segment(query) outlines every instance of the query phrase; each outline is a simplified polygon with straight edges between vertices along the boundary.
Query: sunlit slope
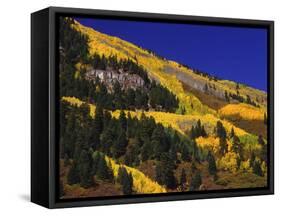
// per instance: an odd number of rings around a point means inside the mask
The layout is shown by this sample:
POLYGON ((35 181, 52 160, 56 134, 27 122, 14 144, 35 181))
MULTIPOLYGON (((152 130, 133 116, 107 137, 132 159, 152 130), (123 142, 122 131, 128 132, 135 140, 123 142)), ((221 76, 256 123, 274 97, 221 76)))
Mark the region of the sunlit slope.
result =
POLYGON ((219 113, 221 117, 231 118, 234 120, 238 120, 242 119, 247 120, 260 120, 260 121, 264 120, 264 116, 265 112, 264 109, 260 108, 258 108, 245 104, 241 104, 243 103, 239 104, 229 104, 225 106, 219 110, 219 113))
MULTIPOLYGON (((205 128, 208 133, 213 133, 215 127, 218 120, 222 122, 228 133, 233 128, 235 132, 238 136, 243 136, 249 134, 241 128, 236 127, 231 123, 225 120, 221 120, 214 116, 209 114, 203 115, 194 115, 196 114, 191 115, 187 114, 188 115, 182 115, 171 113, 160 112, 152 111, 144 112, 142 111, 125 111, 126 115, 129 112, 133 118, 134 117, 140 118, 143 112, 147 117, 153 117, 157 123, 161 123, 166 127, 171 127, 181 133, 184 134, 186 130, 190 130, 192 125, 195 125, 198 120, 200 119, 205 128)), ((72 105, 79 106, 84 102, 74 97, 63 97, 62 100, 66 101, 72 105)), ((89 103, 90 109, 90 115, 94 118, 95 110, 95 105, 89 103)), ((111 112, 112 116, 116 118, 119 118, 120 113, 119 109, 115 111, 111 112)))
POLYGON ((116 179, 118 176, 118 171, 121 166, 125 168, 127 171, 127 172, 132 174, 133 180, 133 190, 139 193, 146 194, 157 193, 161 193, 166 192, 166 189, 160 185, 156 182, 152 180, 146 176, 140 171, 134 168, 124 165, 117 164, 114 160, 106 156, 106 160, 107 162, 112 168, 114 176, 116 179))
POLYGON ((73 27, 85 34, 89 36, 89 45, 91 54, 98 53, 107 57, 111 55, 116 55, 118 59, 125 59, 129 58, 141 65, 148 71, 148 75, 158 81, 164 86, 173 92, 177 96, 180 101, 180 106, 184 106, 189 112, 196 113, 215 113, 215 111, 204 105, 195 97, 190 93, 185 92, 181 83, 178 79, 176 75, 172 75, 165 72, 165 68, 171 67, 175 67, 174 63, 170 61, 166 61, 151 54, 149 52, 121 39, 104 34, 98 32, 90 28, 83 26, 77 22, 73 27))
MULTIPOLYGON (((176 62, 160 58, 149 52, 133 44, 116 37, 110 36, 99 32, 75 22, 74 27, 76 29, 89 37, 89 45, 91 54, 95 53, 104 54, 105 56, 116 55, 118 59, 129 58, 141 65, 148 71, 150 77, 152 77, 168 88, 175 94, 176 94, 180 101, 180 105, 185 107, 189 113, 206 114, 215 114, 215 111, 202 103, 199 99, 189 92, 185 91, 181 83, 183 83, 192 87, 199 89, 207 83, 210 85, 215 86, 217 95, 223 96, 225 91, 232 94, 237 94, 237 88, 236 83, 226 80, 216 80, 218 81, 211 80, 206 77, 196 74, 193 70, 182 66, 176 62)), ((254 101, 262 107, 265 107, 267 100, 265 92, 243 85, 239 85, 239 94, 245 98, 248 94, 252 99, 254 101)))

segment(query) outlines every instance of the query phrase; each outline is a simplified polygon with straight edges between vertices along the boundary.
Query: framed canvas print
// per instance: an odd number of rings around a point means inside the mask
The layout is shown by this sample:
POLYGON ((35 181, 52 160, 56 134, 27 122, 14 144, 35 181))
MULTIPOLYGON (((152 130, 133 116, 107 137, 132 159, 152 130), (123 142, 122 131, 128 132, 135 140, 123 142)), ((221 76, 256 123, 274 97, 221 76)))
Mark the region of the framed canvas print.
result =
POLYGON ((31 190, 31 201, 50 208, 194 199, 273 194, 273 135, 274 131, 273 124, 273 21, 234 19, 142 13, 51 7, 31 14, 32 29, 31 34, 32 63, 31 68, 32 97, 31 190))

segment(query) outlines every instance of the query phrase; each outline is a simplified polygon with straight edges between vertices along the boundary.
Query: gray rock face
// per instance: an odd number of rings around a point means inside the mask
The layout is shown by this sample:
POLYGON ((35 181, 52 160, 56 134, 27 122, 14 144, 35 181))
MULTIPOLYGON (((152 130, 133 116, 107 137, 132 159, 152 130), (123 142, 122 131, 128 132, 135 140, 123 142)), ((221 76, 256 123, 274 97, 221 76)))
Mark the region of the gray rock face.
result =
POLYGON ((117 71, 110 68, 105 69, 107 70, 93 69, 89 70, 85 75, 86 80, 94 80, 98 77, 99 78, 101 82, 105 83, 108 88, 109 91, 111 91, 113 87, 113 85, 116 81, 120 83, 122 89, 128 89, 130 88, 135 89, 139 87, 143 87, 144 85, 144 80, 139 76, 128 71, 125 72, 121 69, 117 71))
MULTIPOLYGON (((176 75, 177 79, 184 83, 190 87, 204 93, 206 91, 205 87, 206 83, 205 81, 199 79, 195 79, 191 76, 185 73, 183 73, 170 67, 165 67, 164 70, 165 72, 170 74, 172 75, 176 75)), ((224 91, 216 90, 208 86, 208 94, 214 95, 215 96, 221 99, 225 99, 224 91)))

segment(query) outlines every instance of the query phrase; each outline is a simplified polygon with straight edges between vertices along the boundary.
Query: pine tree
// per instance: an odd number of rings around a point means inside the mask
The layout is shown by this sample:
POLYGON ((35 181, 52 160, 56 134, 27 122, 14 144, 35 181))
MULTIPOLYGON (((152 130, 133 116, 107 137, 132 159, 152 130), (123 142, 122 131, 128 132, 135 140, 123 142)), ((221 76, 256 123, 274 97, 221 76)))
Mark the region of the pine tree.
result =
POLYGON ((216 175, 217 171, 216 162, 214 157, 210 151, 209 150, 207 158, 208 162, 208 170, 211 176, 212 175, 216 175))
POLYGON ((258 140, 258 142, 261 146, 261 157, 263 161, 267 162, 267 146, 262 136, 263 135, 259 135, 258 140))
POLYGON ((151 154, 152 148, 151 149, 151 144, 149 140, 150 139, 146 139, 144 142, 144 143, 141 150, 141 159, 143 162, 149 159, 149 158, 151 154))
POLYGON ((90 187, 93 183, 92 168, 92 163, 93 163, 91 154, 85 150, 82 150, 80 155, 79 162, 79 168, 80 178, 81 182, 80 183, 82 187, 86 188, 90 187))
POLYGON ((263 176, 263 171, 262 173, 261 165, 259 161, 255 160, 253 164, 253 173, 259 176, 263 176))
POLYGON ((96 152, 93 153, 93 163, 92 170, 91 172, 93 176, 96 175, 98 168, 99 161, 101 157, 102 157, 100 153, 96 151, 96 152))
POLYGON ((228 147, 227 143, 226 138, 224 138, 220 137, 219 140, 219 151, 222 156, 226 153, 228 152, 228 147))
POLYGON ((163 177, 162 178, 163 174, 163 170, 162 165, 159 161, 156 165, 155 172, 155 178, 157 182, 161 185, 162 185, 164 184, 163 177))
POLYGON ((170 157, 172 161, 177 161, 177 155, 176 148, 175 144, 172 144, 169 151, 169 157, 170 157))
POLYGON ((204 125, 202 125, 201 130, 201 136, 203 137, 207 137, 208 136, 204 127, 204 125))
POLYGON ((131 88, 127 90, 126 97, 126 102, 129 109, 131 109, 135 107, 135 97, 136 99, 135 91, 131 88))
POLYGON ((107 167, 106 161, 104 156, 100 156, 102 157, 100 158, 98 163, 96 175, 98 179, 99 178, 101 180, 109 180, 110 177, 109 172, 108 165, 107 167))
POLYGON ((190 191, 194 191, 199 189, 199 188, 202 183, 202 179, 201 174, 198 170, 196 173, 192 178, 190 185, 190 191))
POLYGON ((164 185, 168 188, 172 189, 176 187, 176 180, 174 174, 174 163, 169 157, 166 153, 165 153, 161 155, 161 159, 156 165, 156 180, 159 184, 164 185))
POLYGON ((216 129, 216 133, 217 137, 223 138, 226 139, 226 131, 221 121, 217 121, 216 129))
POLYGON ((97 105, 95 112, 95 117, 94 119, 92 128, 93 128, 92 132, 91 136, 92 134, 91 140, 93 144, 94 149, 99 149, 100 145, 100 136, 103 130, 103 108, 101 106, 97 105))
POLYGON ((109 156, 113 155, 111 153, 111 148, 113 145, 115 136, 114 135, 113 129, 108 125, 106 129, 103 132, 100 137, 101 149, 102 152, 109 156))
POLYGON ((72 165, 69 171, 67 178, 68 184, 71 185, 76 184, 80 182, 80 178, 79 171, 77 164, 74 160, 72 164, 72 165))
POLYGON ((160 160, 161 160, 162 168, 162 181, 166 187, 171 189, 175 188, 176 184, 176 180, 174 174, 174 170, 175 166, 174 161, 170 158, 168 154, 164 153, 163 153, 160 160))
POLYGON ((119 158, 121 156, 125 154, 127 145, 128 144, 128 140, 127 140, 125 131, 122 128, 118 137, 113 146, 113 155, 115 158, 119 158))
POLYGON ((125 112, 122 110, 121 110, 119 118, 119 120, 121 127, 124 131, 127 131, 127 120, 125 112))
POLYGON ((131 174, 127 172, 126 168, 122 167, 120 167, 118 171, 118 178, 117 178, 119 183, 123 186, 122 187, 123 194, 128 195, 132 194, 133 190, 133 178, 131 174))
POLYGON ((235 135, 234 128, 232 126, 230 134, 230 138, 233 138, 235 135))
POLYGON ((243 158, 243 154, 242 143, 241 145, 240 140, 235 134, 232 139, 232 151, 239 155, 241 159, 243 158))
POLYGON ((184 167, 181 172, 180 183, 181 186, 185 185, 187 180, 186 173, 184 169, 184 167))
POLYGON ((190 137, 191 139, 195 139, 197 135, 196 136, 196 132, 194 126, 192 125, 190 132, 190 137))
POLYGON ((188 147, 184 144, 182 149, 181 158, 183 161, 190 161, 190 155, 188 149, 188 147))
POLYGON ((95 129, 97 134, 101 134, 101 133, 103 130, 103 108, 101 106, 97 106, 95 112, 95 117, 94 121, 95 129))
POLYGON ((167 151, 168 149, 167 141, 166 140, 164 136, 164 128, 161 126, 157 125, 155 129, 153 131, 151 139, 151 144, 153 147, 153 149, 154 157, 159 160, 162 153, 167 151))
POLYGON ((254 152, 251 152, 250 159, 250 166, 253 168, 255 160, 256 160, 256 156, 254 152))

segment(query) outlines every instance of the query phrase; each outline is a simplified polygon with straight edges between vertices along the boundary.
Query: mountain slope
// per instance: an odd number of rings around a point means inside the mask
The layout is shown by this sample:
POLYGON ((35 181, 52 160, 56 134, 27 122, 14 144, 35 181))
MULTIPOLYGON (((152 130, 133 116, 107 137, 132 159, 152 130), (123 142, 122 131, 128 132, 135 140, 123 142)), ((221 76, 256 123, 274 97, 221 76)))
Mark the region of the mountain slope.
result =
POLYGON ((183 66, 179 63, 162 58, 131 43, 125 41, 119 38, 110 36, 99 32, 75 22, 76 23, 72 26, 77 30, 88 36, 89 40, 89 46, 91 54, 97 53, 101 55, 105 55, 107 57, 111 55, 117 55, 117 58, 121 59, 125 59, 129 58, 144 67, 148 72, 149 76, 155 79, 176 94, 180 101, 180 105, 185 107, 188 112, 202 114, 216 114, 216 110, 212 109, 201 102, 194 94, 189 91, 185 91, 184 85, 186 85, 193 89, 209 94, 224 101, 226 91, 228 95, 235 95, 237 94, 245 99, 246 101, 247 95, 251 97, 251 100, 259 106, 266 112, 267 97, 265 92, 240 84, 227 80, 219 80, 215 78, 183 66))
POLYGON ((222 188, 243 187, 254 174, 253 186, 265 185, 267 175, 266 152, 267 143, 266 139, 267 103, 266 93, 248 86, 219 78, 167 59, 119 38, 110 36, 84 26, 70 18, 62 20, 60 40, 60 93, 61 101, 60 118, 61 122, 60 155, 63 163, 70 164, 67 168, 72 169, 68 174, 62 172, 62 183, 66 186, 67 196, 75 195, 77 185, 83 189, 81 196, 87 194, 97 196, 103 193, 124 194, 161 193, 178 191, 203 190, 222 188), (202 175, 201 186, 194 179, 197 173, 202 175), (102 156, 89 157, 93 151, 100 152, 102 156), (231 178, 239 173, 237 182, 231 178), (186 178, 181 179, 181 174, 187 172, 186 178), (256 177, 261 178, 260 182, 255 182, 256 177))

